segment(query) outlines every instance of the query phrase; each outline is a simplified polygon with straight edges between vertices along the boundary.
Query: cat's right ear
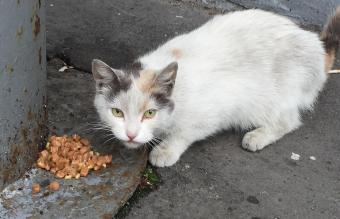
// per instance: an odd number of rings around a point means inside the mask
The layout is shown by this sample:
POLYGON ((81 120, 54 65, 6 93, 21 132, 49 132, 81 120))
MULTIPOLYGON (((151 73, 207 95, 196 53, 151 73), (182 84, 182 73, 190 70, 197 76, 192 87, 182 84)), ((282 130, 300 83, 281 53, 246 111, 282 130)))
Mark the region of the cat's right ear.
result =
POLYGON ((119 70, 112 69, 111 67, 102 61, 97 59, 93 59, 92 64, 92 72, 94 79, 95 80, 97 84, 107 84, 113 81, 119 83, 119 70))

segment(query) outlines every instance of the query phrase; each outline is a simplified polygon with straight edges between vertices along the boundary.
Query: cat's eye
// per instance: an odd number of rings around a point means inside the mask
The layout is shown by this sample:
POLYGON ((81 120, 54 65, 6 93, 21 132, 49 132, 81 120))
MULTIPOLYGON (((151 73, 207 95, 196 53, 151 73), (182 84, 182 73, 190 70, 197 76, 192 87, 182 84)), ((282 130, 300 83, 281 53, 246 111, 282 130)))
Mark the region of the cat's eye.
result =
POLYGON ((150 119, 153 118, 156 114, 156 110, 154 109, 150 109, 146 111, 145 112, 143 117, 146 119, 150 119))
POLYGON ((124 117, 124 115, 122 111, 120 109, 116 108, 112 108, 112 114, 116 117, 121 117, 119 118, 124 117))

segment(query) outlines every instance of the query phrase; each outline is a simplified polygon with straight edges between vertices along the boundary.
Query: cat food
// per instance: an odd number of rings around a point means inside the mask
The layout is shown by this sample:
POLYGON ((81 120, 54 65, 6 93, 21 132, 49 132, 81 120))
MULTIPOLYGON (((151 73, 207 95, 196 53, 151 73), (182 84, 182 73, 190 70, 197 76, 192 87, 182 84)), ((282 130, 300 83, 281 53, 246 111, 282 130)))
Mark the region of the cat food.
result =
POLYGON ((32 186, 32 192, 33 194, 41 192, 40 191, 40 185, 37 183, 33 183, 32 186))
POLYGON ((56 181, 52 182, 51 182, 48 187, 50 190, 55 190, 53 191, 59 190, 60 186, 60 184, 56 181))
POLYGON ((112 161, 112 155, 101 155, 97 152, 92 151, 90 143, 87 139, 82 138, 78 135, 75 134, 71 136, 50 136, 46 148, 46 149, 39 153, 39 157, 37 163, 38 167, 47 170, 51 172, 58 178, 71 179, 73 178, 78 179, 82 176, 82 177, 87 176, 91 169, 96 170, 103 168, 112 161))

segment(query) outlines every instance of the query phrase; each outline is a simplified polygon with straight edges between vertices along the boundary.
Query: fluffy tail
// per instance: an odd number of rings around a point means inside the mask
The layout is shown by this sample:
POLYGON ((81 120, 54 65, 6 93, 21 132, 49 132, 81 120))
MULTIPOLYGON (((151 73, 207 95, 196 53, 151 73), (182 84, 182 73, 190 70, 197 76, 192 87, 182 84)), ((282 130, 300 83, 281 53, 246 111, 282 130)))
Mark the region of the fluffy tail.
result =
POLYGON ((321 39, 324 43, 326 52, 325 61, 325 68, 326 72, 329 72, 333 66, 334 60, 339 47, 340 41, 340 8, 339 6, 336 10, 335 14, 330 18, 328 22, 325 26, 324 29, 321 34, 321 39))

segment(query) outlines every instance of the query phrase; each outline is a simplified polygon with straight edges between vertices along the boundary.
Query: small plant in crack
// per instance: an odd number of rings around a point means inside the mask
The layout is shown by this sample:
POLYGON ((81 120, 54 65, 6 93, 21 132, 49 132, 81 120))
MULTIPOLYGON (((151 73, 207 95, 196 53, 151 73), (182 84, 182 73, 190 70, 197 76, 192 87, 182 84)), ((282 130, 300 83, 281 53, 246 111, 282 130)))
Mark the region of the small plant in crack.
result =
POLYGON ((154 170, 154 169, 149 166, 145 169, 145 170, 141 178, 141 181, 139 186, 143 189, 144 188, 149 188, 147 187, 153 188, 158 186, 161 181, 159 176, 158 175, 154 170))
POLYGON ((126 217, 129 213, 134 205, 138 204, 139 200, 144 197, 148 195, 151 192, 157 189, 158 187, 162 182, 160 177, 156 171, 151 165, 147 165, 146 169, 144 171, 141 175, 141 177, 139 185, 136 190, 132 196, 125 204, 125 205, 120 208, 118 212, 114 217, 114 219, 121 219, 126 217))

